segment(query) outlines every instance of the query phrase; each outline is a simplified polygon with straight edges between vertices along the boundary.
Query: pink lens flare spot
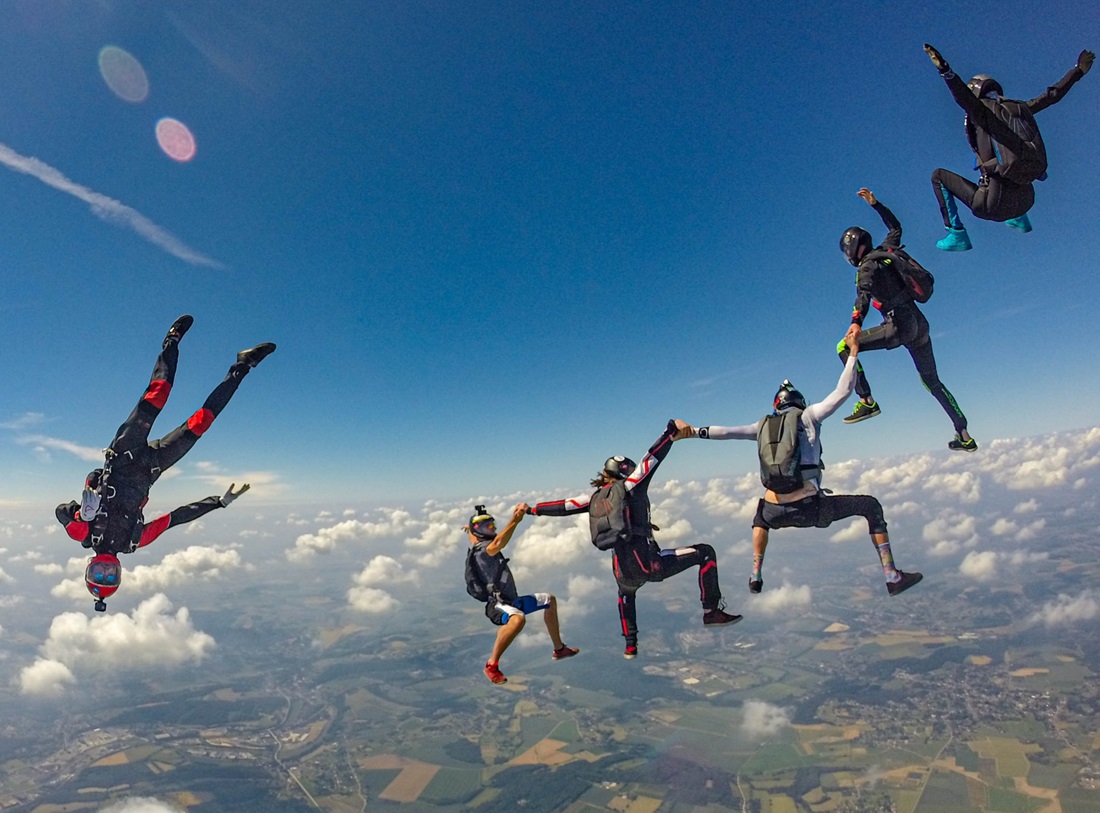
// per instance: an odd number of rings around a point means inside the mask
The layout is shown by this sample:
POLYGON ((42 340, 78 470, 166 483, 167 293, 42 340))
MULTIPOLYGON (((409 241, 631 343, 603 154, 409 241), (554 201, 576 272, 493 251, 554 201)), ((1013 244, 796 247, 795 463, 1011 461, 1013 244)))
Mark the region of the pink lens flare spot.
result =
POLYGON ((185 125, 177 120, 170 118, 163 118, 156 124, 156 138, 161 149, 172 159, 181 162, 190 161, 196 155, 196 143, 193 135, 185 125))
POLYGON ((144 69, 137 59, 126 51, 115 46, 105 46, 99 53, 98 62, 101 75, 111 91, 126 102, 137 103, 145 101, 149 93, 149 82, 144 69))

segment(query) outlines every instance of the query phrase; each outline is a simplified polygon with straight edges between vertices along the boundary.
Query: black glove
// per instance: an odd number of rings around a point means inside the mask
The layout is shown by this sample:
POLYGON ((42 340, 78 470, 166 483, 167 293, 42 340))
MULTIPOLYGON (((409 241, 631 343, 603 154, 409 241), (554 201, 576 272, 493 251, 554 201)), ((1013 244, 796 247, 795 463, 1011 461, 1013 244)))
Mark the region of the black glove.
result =
POLYGON ((933 64, 941 74, 945 74, 950 71, 950 67, 948 63, 934 47, 926 42, 923 47, 933 64))
POLYGON ((1092 52, 1084 49, 1080 54, 1077 60, 1076 66, 1084 76, 1091 68, 1095 58, 1095 54, 1092 52))

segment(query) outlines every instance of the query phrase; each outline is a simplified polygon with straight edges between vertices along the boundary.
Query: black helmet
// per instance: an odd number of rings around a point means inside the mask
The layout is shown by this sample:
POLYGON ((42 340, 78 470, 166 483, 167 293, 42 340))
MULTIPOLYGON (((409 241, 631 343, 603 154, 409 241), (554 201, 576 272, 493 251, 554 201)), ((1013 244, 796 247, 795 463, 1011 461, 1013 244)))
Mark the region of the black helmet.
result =
POLYGON ((630 476, 634 471, 636 467, 635 462, 630 459, 623 456, 613 456, 606 460, 604 466, 603 471, 615 479, 624 479, 630 476))
POLYGON ((984 74, 977 74, 967 84, 968 88, 979 98, 987 98, 994 94, 1003 97, 1004 93, 1000 83, 988 75, 984 74))
POLYGON ((468 527, 471 533, 478 538, 484 540, 491 540, 496 537, 495 518, 490 515, 486 510, 484 505, 477 505, 473 514, 468 521, 468 527))
POLYGON ((865 230, 857 226, 852 226, 843 233, 840 242, 840 248, 851 265, 858 267, 861 259, 872 246, 870 234, 865 230))
POLYGON ((773 402, 773 408, 778 412, 791 408, 805 409, 807 405, 805 398, 801 392, 794 388, 790 381, 785 379, 781 386, 775 395, 773 402))

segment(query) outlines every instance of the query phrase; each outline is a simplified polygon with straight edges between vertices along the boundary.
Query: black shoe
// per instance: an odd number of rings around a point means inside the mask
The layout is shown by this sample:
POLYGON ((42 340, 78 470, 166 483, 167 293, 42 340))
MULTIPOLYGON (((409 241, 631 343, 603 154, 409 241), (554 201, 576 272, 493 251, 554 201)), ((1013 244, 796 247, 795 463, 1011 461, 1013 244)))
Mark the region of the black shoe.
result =
POLYGON ((887 582, 887 588, 890 596, 895 596, 920 582, 923 578, 922 574, 918 572, 905 572, 898 570, 898 575, 902 578, 897 582, 887 582))
POLYGON ((741 615, 730 615, 720 608, 704 611, 703 622, 705 626, 718 625, 724 625, 736 623, 743 619, 741 615))
POLYGON ((852 413, 844 418, 843 422, 850 424, 860 422, 874 417, 880 414, 881 410, 876 401, 869 405, 860 400, 856 404, 852 413))
POLYGON ((246 364, 251 368, 256 367, 262 360, 275 351, 276 347, 274 343, 267 342, 245 350, 241 351, 237 354, 237 362, 246 364))
POLYGON ((166 335, 162 345, 165 349, 171 343, 178 343, 188 331, 193 324, 194 320, 193 316, 185 314, 176 319, 166 335))
POLYGON ((978 445, 973 438, 964 441, 958 433, 955 438, 948 442, 948 449, 959 451, 974 452, 978 450, 978 445))
POLYGON ((749 587, 750 593, 758 594, 762 592, 762 580, 757 580, 749 579, 749 587))

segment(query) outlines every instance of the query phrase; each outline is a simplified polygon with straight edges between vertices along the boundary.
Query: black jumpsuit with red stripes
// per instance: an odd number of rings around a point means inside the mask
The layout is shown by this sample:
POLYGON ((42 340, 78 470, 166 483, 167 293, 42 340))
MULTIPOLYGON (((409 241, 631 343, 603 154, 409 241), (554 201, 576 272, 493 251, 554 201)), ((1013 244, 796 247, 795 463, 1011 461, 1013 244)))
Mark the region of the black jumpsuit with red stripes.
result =
MULTIPOLYGON (((119 428, 108 450, 105 492, 100 512, 88 525, 90 545, 97 553, 127 552, 140 546, 144 525, 142 510, 147 501, 150 489, 163 472, 180 460, 206 431, 229 401, 250 368, 246 363, 237 362, 231 366, 225 378, 209 395, 203 405, 182 424, 157 441, 148 440, 153 423, 165 405, 172 389, 178 361, 178 341, 167 340, 156 361, 148 386, 132 412, 119 428)), ((58 519, 68 528, 66 505, 57 509, 58 519)))
MULTIPOLYGON (((638 631, 635 598, 638 588, 649 582, 658 582, 695 566, 699 567, 700 600, 704 611, 719 607, 721 597, 715 552, 712 546, 705 544, 662 550, 653 537, 648 490, 652 475, 671 448, 675 429, 671 424, 654 444, 626 482, 626 498, 633 534, 629 540, 615 544, 612 562, 613 571, 618 588, 618 603, 622 634, 628 646, 637 646, 638 631)), ((539 503, 531 510, 534 515, 563 516, 587 511, 591 495, 564 500, 539 503)))

